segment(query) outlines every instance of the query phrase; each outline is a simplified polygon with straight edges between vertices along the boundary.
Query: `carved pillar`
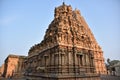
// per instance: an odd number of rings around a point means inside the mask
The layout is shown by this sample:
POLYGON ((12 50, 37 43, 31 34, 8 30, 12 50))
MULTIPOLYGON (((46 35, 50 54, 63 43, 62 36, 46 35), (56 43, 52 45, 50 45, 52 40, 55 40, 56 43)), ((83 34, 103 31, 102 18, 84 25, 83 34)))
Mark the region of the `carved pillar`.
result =
POLYGON ((39 61, 38 66, 41 66, 42 62, 42 60, 40 58, 39 60, 38 63, 39 61))
POLYGON ((72 65, 73 63, 73 56, 71 52, 70 51, 68 55, 69 57, 69 65, 72 65))
POLYGON ((94 73, 97 73, 97 69, 96 62, 96 52, 94 50, 93 53, 92 53, 94 57, 93 58, 93 66, 95 69, 94 68, 94 73))
POLYGON ((54 54, 55 66, 58 66, 59 62, 59 53, 57 52, 54 54))
POLYGON ((50 56, 49 67, 53 66, 52 65, 52 56, 51 49, 49 53, 50 56))
POLYGON ((65 71, 64 70, 63 68, 65 67, 63 67, 65 64, 65 54, 64 53, 60 54, 61 56, 61 73, 65 71))
POLYGON ((64 65, 65 63, 65 53, 66 52, 62 51, 61 56, 61 65, 64 65))
POLYGON ((60 50, 58 55, 59 59, 59 66, 62 65, 62 60, 61 56, 62 52, 60 50))
MULTIPOLYGON (((37 67, 40 67, 42 62, 42 60, 40 54, 36 57, 38 57, 37 62, 37 67)), ((37 69, 37 68, 36 67, 36 69, 37 69)))
POLYGON ((76 57, 77 51, 76 46, 75 48, 73 43, 73 49, 72 53, 73 61, 73 71, 76 75, 77 69, 77 65, 76 67, 77 59, 77 55, 76 57))
POLYGON ((68 55, 68 64, 67 62, 68 66, 68 74, 70 71, 70 53, 69 51, 67 57, 68 55))
POLYGON ((90 51, 91 59, 91 65, 92 69, 91 72, 94 73, 95 66, 94 65, 94 56, 93 51, 90 51))
POLYGON ((48 65, 48 57, 50 57, 46 54, 45 56, 44 54, 44 60, 45 64, 44 64, 46 68, 48 65))
POLYGON ((86 53, 84 53, 84 59, 85 67, 87 65, 86 58, 86 53))
POLYGON ((52 52, 51 54, 51 66, 54 66, 55 62, 55 58, 53 57, 55 56, 52 52))
POLYGON ((41 66, 45 66, 45 60, 43 55, 41 58, 42 59, 41 64, 41 66))
POLYGON ((77 52, 77 57, 78 61, 77 59, 78 63, 77 61, 78 64, 76 65, 83 66, 83 55, 80 51, 78 54, 77 52))

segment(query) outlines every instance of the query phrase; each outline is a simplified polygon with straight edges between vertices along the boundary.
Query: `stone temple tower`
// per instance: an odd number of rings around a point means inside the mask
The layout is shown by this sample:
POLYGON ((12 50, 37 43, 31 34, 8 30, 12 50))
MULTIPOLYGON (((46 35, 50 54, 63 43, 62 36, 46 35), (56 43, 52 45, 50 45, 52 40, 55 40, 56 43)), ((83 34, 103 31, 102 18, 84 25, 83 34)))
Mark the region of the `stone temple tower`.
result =
POLYGON ((63 3, 62 5, 56 8, 55 7, 54 19, 50 24, 47 30, 46 31, 44 38, 41 42, 41 43, 35 45, 29 50, 28 57, 26 64, 26 73, 25 75, 32 79, 45 80, 91 80, 100 80, 98 74, 105 74, 106 72, 103 55, 103 51, 102 51, 90 29, 86 23, 84 19, 81 15, 79 10, 72 10, 72 7, 63 3))

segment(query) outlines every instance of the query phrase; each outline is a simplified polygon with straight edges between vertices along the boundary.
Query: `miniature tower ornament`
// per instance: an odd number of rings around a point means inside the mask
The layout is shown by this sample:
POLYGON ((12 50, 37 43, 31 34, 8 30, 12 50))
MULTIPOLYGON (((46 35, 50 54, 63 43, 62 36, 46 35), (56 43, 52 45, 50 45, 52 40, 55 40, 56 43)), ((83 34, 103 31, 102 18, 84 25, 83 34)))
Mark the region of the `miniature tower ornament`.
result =
POLYGON ((63 5, 59 6, 60 7, 55 8, 54 19, 50 24, 47 30, 46 31, 44 38, 40 43, 34 46, 29 50, 28 57, 28 64, 27 66, 28 72, 30 68, 31 72, 26 76, 30 77, 37 76, 39 80, 40 79, 45 80, 47 79, 50 80, 75 80, 73 79, 82 80, 100 80, 98 73, 103 74, 107 73, 106 72, 103 55, 103 52, 97 42, 94 36, 84 19, 81 15, 79 10, 75 9, 76 10, 72 10, 72 8, 70 5, 66 5, 63 1, 63 5))

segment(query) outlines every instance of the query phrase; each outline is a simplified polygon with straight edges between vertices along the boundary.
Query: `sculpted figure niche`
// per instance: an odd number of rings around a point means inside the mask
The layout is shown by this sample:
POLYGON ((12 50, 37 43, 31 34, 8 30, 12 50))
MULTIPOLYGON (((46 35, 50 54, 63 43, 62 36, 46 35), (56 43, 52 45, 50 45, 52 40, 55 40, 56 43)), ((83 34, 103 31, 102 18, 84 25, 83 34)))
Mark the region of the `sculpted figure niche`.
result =
POLYGON ((55 9, 54 19, 50 24, 47 30, 43 40, 38 44, 34 46, 29 50, 27 63, 26 67, 29 72, 26 71, 28 77, 38 76, 37 77, 38 79, 42 78, 42 79, 57 80, 71 80, 75 79, 80 80, 90 80, 88 79, 94 80, 98 80, 100 79, 98 75, 97 76, 98 73, 103 74, 107 73, 106 72, 103 55, 103 52, 95 39, 90 29, 86 23, 84 19, 81 15, 79 10, 75 9, 76 10, 72 10, 72 7, 64 4, 56 8, 55 9), (99 54, 99 58, 98 56, 99 54))

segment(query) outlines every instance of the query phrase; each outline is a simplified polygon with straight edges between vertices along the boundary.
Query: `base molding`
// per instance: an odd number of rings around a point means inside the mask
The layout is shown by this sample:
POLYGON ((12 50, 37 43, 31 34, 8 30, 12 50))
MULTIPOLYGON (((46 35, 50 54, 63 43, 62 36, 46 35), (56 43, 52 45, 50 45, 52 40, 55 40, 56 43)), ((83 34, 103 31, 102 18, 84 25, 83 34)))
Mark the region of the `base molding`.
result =
POLYGON ((49 75, 51 74, 47 75, 48 74, 39 75, 33 74, 35 75, 31 74, 30 74, 26 77, 30 80, 101 80, 99 75, 97 74, 89 74, 81 75, 75 74, 77 75, 73 74, 75 75, 71 74, 67 75, 62 74, 56 75, 58 74, 53 74, 49 75))

